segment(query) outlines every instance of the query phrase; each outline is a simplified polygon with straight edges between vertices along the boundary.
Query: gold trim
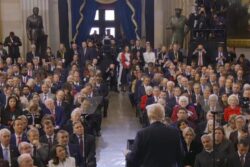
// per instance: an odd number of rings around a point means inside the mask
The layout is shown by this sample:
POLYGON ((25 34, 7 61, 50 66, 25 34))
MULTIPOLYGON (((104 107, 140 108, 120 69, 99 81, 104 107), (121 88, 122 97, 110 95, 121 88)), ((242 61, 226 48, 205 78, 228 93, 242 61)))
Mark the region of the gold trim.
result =
POLYGON ((84 8, 86 4, 86 0, 84 0, 84 1, 80 7, 79 13, 81 17, 80 18, 76 26, 76 32, 74 36, 73 41, 75 41, 79 33, 79 29, 82 22, 84 18, 83 13, 82 13, 84 8))
POLYGON ((237 47, 246 48, 250 48, 250 39, 227 39, 227 45, 230 47, 237 47))
POLYGON ((140 39, 140 38, 137 32, 138 31, 138 27, 137 23, 135 19, 135 10, 133 6, 130 2, 129 0, 126 0, 127 5, 128 5, 132 12, 131 21, 132 19, 132 21, 135 26, 135 30, 136 38, 139 39, 140 39))
POLYGON ((95 0, 99 3, 104 4, 110 4, 116 2, 118 0, 95 0))

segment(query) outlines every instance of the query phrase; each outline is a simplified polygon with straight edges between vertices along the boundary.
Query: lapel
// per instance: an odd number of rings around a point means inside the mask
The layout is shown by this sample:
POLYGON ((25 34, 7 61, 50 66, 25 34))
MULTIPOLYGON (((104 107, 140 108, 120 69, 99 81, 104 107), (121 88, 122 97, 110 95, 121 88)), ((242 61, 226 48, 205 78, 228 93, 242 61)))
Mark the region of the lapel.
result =
POLYGON ((1 144, 0 147, 0 158, 3 159, 3 150, 1 144))

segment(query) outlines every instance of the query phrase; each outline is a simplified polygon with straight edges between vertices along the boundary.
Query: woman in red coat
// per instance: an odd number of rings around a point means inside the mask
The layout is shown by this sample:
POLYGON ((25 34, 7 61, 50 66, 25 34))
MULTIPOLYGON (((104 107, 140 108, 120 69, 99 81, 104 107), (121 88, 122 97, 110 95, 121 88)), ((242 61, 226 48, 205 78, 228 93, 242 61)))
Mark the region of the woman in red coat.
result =
POLYGON ((148 98, 151 97, 152 97, 153 92, 153 88, 151 86, 147 86, 145 89, 146 93, 146 95, 142 96, 141 99, 140 103, 140 107, 142 111, 145 111, 148 98))
POLYGON ((237 97, 238 96, 232 95, 231 94, 228 98, 228 102, 229 106, 224 109, 224 119, 227 123, 228 121, 230 116, 234 114, 239 115, 241 114, 241 108, 239 106, 239 101, 237 97))
POLYGON ((186 108, 188 112, 188 120, 192 122, 195 122, 198 118, 195 108, 191 105, 189 105, 189 102, 188 97, 184 96, 180 96, 179 101, 179 105, 177 105, 173 108, 173 112, 171 116, 171 120, 174 122, 178 121, 177 120, 177 112, 179 109, 180 108, 186 108))

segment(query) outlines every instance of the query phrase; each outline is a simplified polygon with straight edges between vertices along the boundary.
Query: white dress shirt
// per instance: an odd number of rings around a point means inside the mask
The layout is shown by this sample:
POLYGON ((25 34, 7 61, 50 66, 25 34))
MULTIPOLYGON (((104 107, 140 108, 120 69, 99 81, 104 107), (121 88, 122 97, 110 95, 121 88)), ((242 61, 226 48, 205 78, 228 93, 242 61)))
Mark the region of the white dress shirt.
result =
POLYGON ((155 63, 156 59, 155 53, 153 52, 144 52, 143 54, 144 60, 146 64, 151 63, 155 63))

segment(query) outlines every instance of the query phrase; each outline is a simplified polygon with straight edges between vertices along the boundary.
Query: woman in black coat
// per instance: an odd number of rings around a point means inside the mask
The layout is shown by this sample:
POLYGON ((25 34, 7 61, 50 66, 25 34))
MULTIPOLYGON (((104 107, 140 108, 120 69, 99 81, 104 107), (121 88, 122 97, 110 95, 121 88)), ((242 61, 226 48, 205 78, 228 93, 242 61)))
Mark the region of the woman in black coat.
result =
POLYGON ((3 124, 10 127, 12 126, 14 120, 19 116, 23 114, 22 110, 19 104, 18 105, 19 100, 18 102, 18 97, 14 96, 10 96, 7 101, 7 104, 2 111, 1 115, 2 119, 1 118, 2 124, 3 124))
POLYGON ((183 155, 185 155, 183 159, 183 165, 184 167, 189 166, 191 167, 194 166, 195 159, 196 155, 202 151, 202 147, 201 143, 197 142, 195 139, 195 134, 194 130, 190 127, 186 127, 188 128, 183 129, 183 134, 184 141, 183 146, 185 154, 183 155))

